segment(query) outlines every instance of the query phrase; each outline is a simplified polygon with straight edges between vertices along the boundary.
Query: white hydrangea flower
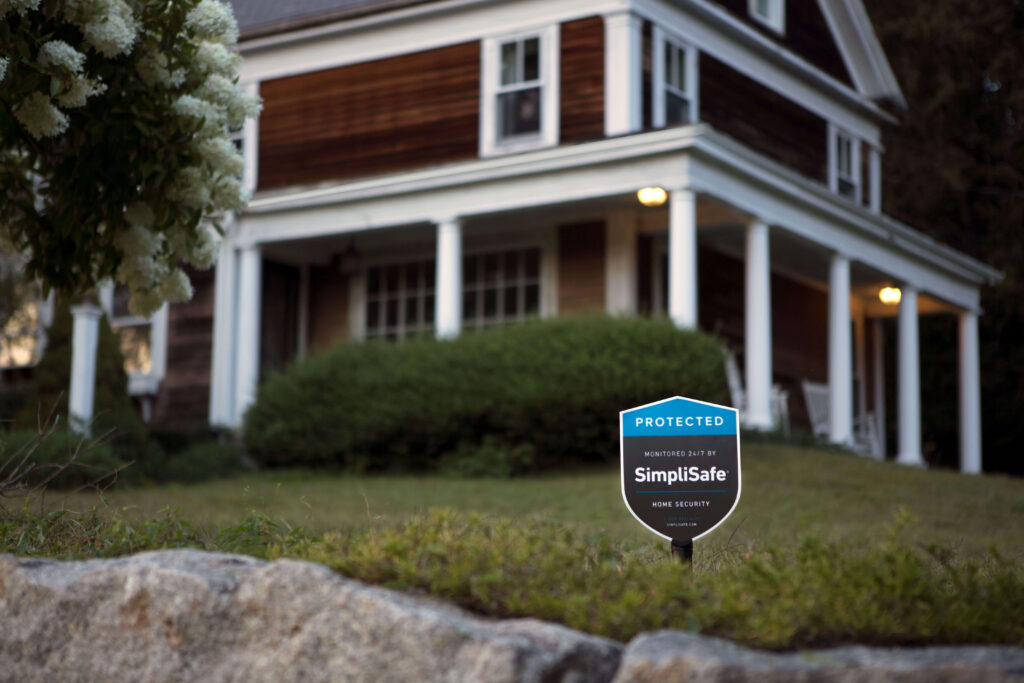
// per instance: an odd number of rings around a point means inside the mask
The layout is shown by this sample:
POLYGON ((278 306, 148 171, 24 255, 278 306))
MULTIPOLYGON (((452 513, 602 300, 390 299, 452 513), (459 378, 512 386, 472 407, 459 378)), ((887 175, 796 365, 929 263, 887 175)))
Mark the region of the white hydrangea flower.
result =
POLYGON ((96 82, 81 76, 77 76, 72 79, 70 89, 57 97, 58 104, 66 108, 74 108, 84 106, 89 97, 106 92, 107 88, 106 84, 96 82))
POLYGON ((160 297, 169 302, 182 302, 190 300, 193 294, 193 290, 190 282, 186 274, 180 268, 175 268, 168 273, 160 282, 157 293, 160 297))
POLYGON ((192 95, 180 95, 171 107, 181 117, 203 121, 202 131, 210 135, 215 135, 227 125, 225 111, 211 102, 192 95))
POLYGON ((240 54, 229 49, 221 43, 209 41, 200 41, 196 55, 196 61, 209 72, 227 75, 231 75, 236 72, 241 62, 240 54))
POLYGON ((163 302, 159 295, 154 289, 147 287, 136 287, 129 284, 130 290, 130 294, 128 306, 129 312, 136 316, 147 317, 151 315, 159 309, 163 302))
POLYGON ((99 52, 109 58, 129 52, 136 39, 139 27, 130 7, 122 0, 101 0, 102 9, 95 14, 81 28, 87 42, 99 52))
POLYGON ((0 17, 1 17, 12 11, 16 11, 20 15, 25 15, 28 11, 37 9, 41 0, 0 0, 0 17))
POLYGON ((9 59, 5 57, 0 57, 0 81, 2 81, 6 74, 7 68, 9 64, 9 59))
POLYGON ((125 257, 131 259, 151 259, 162 246, 164 239, 161 235, 150 230, 140 224, 136 224, 129 229, 119 232, 114 241, 115 247, 125 257))
POLYGON ((262 100, 258 97, 247 94, 240 89, 236 88, 236 96, 231 99, 227 104, 227 122, 230 127, 236 129, 241 127, 244 123, 246 119, 257 116, 262 108, 262 100))
POLYGON ((197 239, 188 257, 190 263, 201 270, 205 270, 211 267, 216 261, 218 257, 220 248, 219 240, 213 229, 208 225, 204 224, 196 227, 197 239))
POLYGON ((39 49, 38 58, 39 64, 45 68, 54 67, 66 70, 77 74, 83 71, 86 56, 64 41, 54 40, 45 43, 39 49))
POLYGON ((154 213, 151 207, 147 203, 141 202, 135 202, 126 208, 124 214, 125 220, 131 225, 144 227, 148 228, 152 225, 155 219, 154 213))
POLYGON ((230 6, 217 0, 202 0, 197 6, 188 12, 185 23, 186 27, 192 30, 196 36, 203 39, 221 42, 228 44, 236 44, 238 37, 238 28, 230 6))
POLYGON ((58 135, 64 132, 68 126, 68 119, 66 115, 54 106, 50 98, 39 92, 33 92, 15 108, 14 115, 32 136, 37 139, 58 135))
POLYGON ((231 176, 224 176, 219 179, 214 188, 212 194, 212 200, 217 207, 226 210, 233 210, 237 211, 243 209, 249 198, 248 194, 242 187, 238 178, 231 176))
POLYGON ((184 82, 186 74, 184 69, 180 68, 170 71, 168 57, 163 53, 156 51, 149 51, 140 57, 136 65, 137 71, 145 83, 151 87, 158 85, 162 85, 169 88, 176 88, 184 82))
POLYGON ((244 163, 243 159, 232 142, 224 136, 202 139, 197 146, 200 157, 214 168, 224 173, 232 175, 241 175, 244 168, 244 163))
POLYGON ((207 186, 206 179, 201 169, 190 165, 179 170, 167 192, 168 198, 177 201, 190 208, 204 209, 210 201, 210 191, 207 186))

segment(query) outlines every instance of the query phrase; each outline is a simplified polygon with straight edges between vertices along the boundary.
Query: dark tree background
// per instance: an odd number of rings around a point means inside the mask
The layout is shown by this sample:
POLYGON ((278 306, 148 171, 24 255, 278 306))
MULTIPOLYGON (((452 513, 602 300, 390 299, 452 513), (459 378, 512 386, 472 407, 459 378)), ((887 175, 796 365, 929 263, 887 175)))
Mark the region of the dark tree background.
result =
MULTIPOLYGON (((1024 241, 1021 234, 1024 220, 1024 3, 1019 0, 864 0, 909 105, 901 127, 886 131, 883 196, 885 212, 1003 271, 1004 282, 983 290, 980 332, 984 469, 1024 475, 1024 241)), ((922 392, 924 400, 925 446, 930 462, 956 467, 958 459, 956 372, 956 326, 950 315, 922 319, 922 392)))

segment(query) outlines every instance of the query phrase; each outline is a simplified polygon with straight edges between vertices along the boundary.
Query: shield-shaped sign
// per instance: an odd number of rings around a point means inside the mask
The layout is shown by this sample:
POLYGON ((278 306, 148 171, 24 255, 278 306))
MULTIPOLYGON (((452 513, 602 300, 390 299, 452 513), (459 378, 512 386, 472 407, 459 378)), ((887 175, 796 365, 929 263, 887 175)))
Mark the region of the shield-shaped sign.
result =
POLYGON ((635 518, 653 532, 667 539, 678 541, 692 540, 707 534, 727 518, 739 501, 741 480, 738 413, 736 409, 677 396, 620 412, 620 445, 622 494, 626 505, 635 518))

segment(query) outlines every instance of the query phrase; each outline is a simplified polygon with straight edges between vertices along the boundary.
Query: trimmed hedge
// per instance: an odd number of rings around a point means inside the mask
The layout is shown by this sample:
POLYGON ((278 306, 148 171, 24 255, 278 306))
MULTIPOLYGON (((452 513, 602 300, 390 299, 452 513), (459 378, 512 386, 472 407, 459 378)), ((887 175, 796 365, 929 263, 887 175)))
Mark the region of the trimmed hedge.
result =
POLYGON ((454 341, 412 340, 397 344, 378 342, 345 345, 296 363, 265 381, 245 419, 243 435, 249 454, 266 467, 304 465, 383 470, 432 468, 447 453, 495 439, 509 446, 533 446, 532 470, 581 461, 612 461, 618 457, 618 411, 677 394, 723 404, 727 397, 721 342, 703 333, 680 331, 664 320, 595 318, 532 322, 463 336, 454 341))

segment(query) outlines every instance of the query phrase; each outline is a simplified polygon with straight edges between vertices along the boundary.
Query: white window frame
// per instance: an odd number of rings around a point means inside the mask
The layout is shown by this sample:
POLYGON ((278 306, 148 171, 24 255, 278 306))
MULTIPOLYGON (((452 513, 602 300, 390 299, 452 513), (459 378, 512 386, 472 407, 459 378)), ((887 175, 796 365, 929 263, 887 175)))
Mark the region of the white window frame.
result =
POLYGON ((481 94, 479 138, 480 142, 479 154, 482 158, 555 146, 559 143, 560 95, 559 63, 560 47, 560 25, 554 24, 540 29, 486 37, 481 42, 481 94), (498 97, 504 90, 500 83, 501 45, 537 37, 540 51, 538 82, 540 90, 540 131, 536 134, 524 135, 502 140, 498 133, 498 97))
POLYGON ((785 0, 766 0, 768 4, 768 14, 765 15, 758 11, 758 0, 748 0, 748 13, 754 20, 780 34, 785 34, 785 0))
POLYGON ((99 303, 107 315, 111 326, 116 332, 119 327, 146 325, 150 325, 150 345, 151 363, 149 372, 128 372, 129 385, 128 389, 130 396, 144 396, 156 394, 162 381, 166 375, 166 368, 169 306, 165 302, 151 317, 133 316, 125 316, 115 317, 113 310, 114 284, 108 280, 99 287, 99 303))
MULTIPOLYGON (((409 291, 405 278, 404 268, 409 265, 434 261, 434 254, 422 253, 410 253, 407 257, 367 262, 361 269, 361 299, 360 306, 361 312, 360 339, 387 339, 386 306, 382 306, 379 315, 384 324, 378 324, 371 332, 367 313, 371 297, 369 290, 369 274, 371 269, 380 269, 382 276, 388 267, 402 267, 399 285, 399 308, 396 326, 396 340, 404 340, 411 334, 428 331, 433 335, 435 320, 424 315, 422 324, 417 324, 413 330, 407 330, 404 313, 409 291), (377 334, 379 329, 384 329, 383 333, 377 334)), ((415 290, 417 300, 429 296, 434 298, 434 315, 436 318, 436 281, 433 286, 427 286, 422 276, 415 290)), ((379 298, 379 294, 374 296, 379 298)))
POLYGON ((671 88, 688 101, 688 120, 683 124, 691 124, 699 121, 699 84, 698 51, 693 45, 667 32, 656 24, 652 31, 653 47, 651 81, 652 79, 652 125, 656 128, 666 127, 666 90, 671 88), (686 92, 679 91, 668 84, 665 72, 665 53, 667 49, 677 49, 685 54, 685 78, 686 92))
POLYGON ((851 133, 831 123, 828 128, 828 181, 830 190, 836 194, 859 204, 862 200, 863 186, 861 156, 861 142, 859 138, 851 133), (850 175, 841 172, 840 163, 843 159, 841 148, 844 143, 849 145, 850 175), (853 187, 852 195, 847 195, 840 192, 840 180, 848 181, 853 187))
MULTIPOLYGON (((535 278, 528 277, 525 273, 525 265, 520 265, 521 272, 514 279, 514 283, 518 290, 517 297, 525 298, 525 288, 534 283, 537 287, 537 308, 532 317, 518 311, 512 316, 504 312, 503 290, 509 286, 513 279, 505 277, 503 261, 498 264, 503 278, 494 286, 498 291, 497 309, 501 310, 502 314, 489 319, 484 318, 482 313, 484 305, 482 294, 485 288, 482 281, 478 281, 472 288, 478 295, 477 309, 482 312, 479 317, 474 315, 471 319, 464 305, 462 323, 463 331, 480 329, 544 317, 544 287, 545 283, 544 262, 544 245, 537 242, 526 242, 515 244, 504 244, 496 246, 469 250, 464 254, 464 258, 481 258, 494 254, 502 261, 507 253, 514 252, 524 254, 528 251, 535 249, 538 253, 537 273, 535 278)), ((464 301, 467 290, 465 265, 463 265, 462 295, 464 301)))

